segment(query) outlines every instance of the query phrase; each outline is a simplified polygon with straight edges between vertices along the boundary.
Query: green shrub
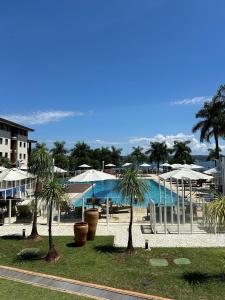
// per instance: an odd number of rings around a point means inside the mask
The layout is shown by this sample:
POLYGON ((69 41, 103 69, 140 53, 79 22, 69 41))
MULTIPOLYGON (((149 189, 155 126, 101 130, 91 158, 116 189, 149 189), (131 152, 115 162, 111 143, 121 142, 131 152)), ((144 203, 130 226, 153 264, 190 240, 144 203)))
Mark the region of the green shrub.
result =
POLYGON ((22 250, 17 254, 17 258, 21 260, 35 260, 42 259, 44 255, 44 253, 38 248, 26 248, 22 250))
POLYGON ((21 206, 17 206, 17 216, 21 218, 32 218, 32 213, 30 207, 31 206, 25 205, 19 205, 21 206))

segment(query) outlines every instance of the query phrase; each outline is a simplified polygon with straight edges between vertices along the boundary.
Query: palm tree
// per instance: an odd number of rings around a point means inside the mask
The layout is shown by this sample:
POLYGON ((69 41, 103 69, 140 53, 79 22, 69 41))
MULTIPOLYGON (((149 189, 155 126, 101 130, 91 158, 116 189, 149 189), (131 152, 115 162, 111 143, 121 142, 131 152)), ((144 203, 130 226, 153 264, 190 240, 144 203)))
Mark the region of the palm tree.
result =
POLYGON ((56 250, 53 242, 52 231, 52 211, 54 206, 57 207, 66 200, 66 190, 64 186, 59 183, 56 179, 49 179, 44 185, 42 190, 39 195, 39 199, 40 197, 46 204, 49 210, 48 229, 49 234, 48 241, 49 247, 48 252, 45 258, 49 262, 53 261, 57 261, 59 259, 59 255, 57 250, 56 250))
POLYGON ((116 164, 114 165, 119 165, 121 158, 122 149, 121 148, 117 148, 113 146, 111 146, 111 163, 116 164))
POLYGON ((132 254, 134 250, 133 246, 132 237, 133 212, 133 203, 135 199, 138 199, 138 201, 144 201, 144 199, 145 193, 149 191, 150 189, 146 182, 138 177, 138 170, 129 168, 124 172, 122 176, 118 181, 117 187, 117 191, 120 192, 123 198, 129 198, 130 202, 130 220, 128 234, 128 243, 127 248, 126 250, 128 254, 132 254))
POLYGON ((173 160, 174 163, 185 163, 189 164, 193 163, 193 159, 191 153, 192 152, 190 147, 188 146, 190 143, 190 141, 183 141, 185 142, 178 141, 174 141, 174 145, 172 151, 174 153, 173 160))
POLYGON ((138 164, 144 162, 144 161, 146 157, 144 153, 143 152, 144 149, 142 147, 138 146, 137 147, 133 147, 133 150, 131 154, 131 157, 134 158, 135 162, 136 163, 138 164))
POLYGON ((75 163, 77 167, 78 166, 85 163, 86 164, 90 164, 91 162, 91 158, 93 150, 91 149, 89 145, 83 142, 77 142, 74 147, 71 151, 71 157, 75 159, 75 163))
POLYGON ((215 199, 211 202, 207 204, 205 212, 206 214, 206 219, 208 222, 210 227, 212 227, 216 224, 220 229, 220 227, 224 227, 225 223, 225 196, 221 195, 223 194, 216 193, 215 195, 215 199))
POLYGON ((0 157, 0 166, 6 167, 7 168, 11 167, 11 164, 8 158, 4 157, 0 157))
POLYGON ((57 155, 63 155, 67 154, 68 150, 66 149, 65 148, 65 143, 64 141, 60 142, 61 141, 55 141, 54 143, 54 147, 49 151, 52 153, 53 157, 57 155))
POLYGON ((36 182, 35 193, 34 206, 33 219, 31 235, 28 237, 32 239, 36 239, 40 238, 40 237, 37 230, 37 214, 38 200, 38 196, 42 188, 42 184, 44 180, 50 177, 53 167, 53 161, 51 156, 48 151, 44 145, 40 146, 40 143, 33 151, 32 149, 31 155, 29 161, 29 168, 30 172, 36 176, 36 182))
POLYGON ((194 133, 199 130, 200 130, 200 142, 210 142, 211 137, 214 137, 215 141, 216 157, 217 160, 219 157, 219 138, 220 136, 224 137, 225 133, 224 124, 225 126, 225 102, 224 97, 222 91, 222 86, 221 88, 217 93, 217 95, 213 97, 212 101, 209 102, 205 102, 203 108, 199 110, 196 114, 196 118, 198 118, 203 119, 197 123, 192 129, 193 133, 194 133))
POLYGON ((69 152, 67 151, 69 150, 65 149, 65 143, 64 141, 60 142, 61 141, 57 141, 55 142, 54 143, 54 147, 49 151, 51 152, 54 159, 54 161, 55 165, 61 168, 66 169, 69 167, 69 158, 66 154, 69 152))
MULTIPOLYGON (((216 149, 209 148, 208 151, 208 155, 207 160, 210 161, 215 160, 217 156, 216 151, 216 149)), ((219 154, 222 150, 219 146, 219 154)))
POLYGON ((159 143, 161 142, 150 142, 150 149, 146 151, 146 154, 150 154, 150 161, 152 162, 156 162, 157 164, 157 168, 159 172, 159 166, 160 162, 164 162, 168 160, 169 153, 170 151, 167 146, 165 142, 159 143))

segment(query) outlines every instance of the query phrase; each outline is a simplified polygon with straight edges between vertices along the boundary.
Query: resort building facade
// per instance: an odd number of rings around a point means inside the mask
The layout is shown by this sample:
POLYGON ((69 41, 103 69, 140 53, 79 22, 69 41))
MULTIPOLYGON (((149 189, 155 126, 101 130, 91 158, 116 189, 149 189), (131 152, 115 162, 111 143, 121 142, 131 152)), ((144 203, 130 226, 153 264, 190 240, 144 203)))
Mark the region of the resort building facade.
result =
POLYGON ((0 157, 4 157, 8 159, 13 167, 21 167, 26 168, 28 163, 28 157, 31 150, 31 145, 33 141, 28 139, 28 133, 35 130, 13 122, 6 119, 0 118, 0 157))

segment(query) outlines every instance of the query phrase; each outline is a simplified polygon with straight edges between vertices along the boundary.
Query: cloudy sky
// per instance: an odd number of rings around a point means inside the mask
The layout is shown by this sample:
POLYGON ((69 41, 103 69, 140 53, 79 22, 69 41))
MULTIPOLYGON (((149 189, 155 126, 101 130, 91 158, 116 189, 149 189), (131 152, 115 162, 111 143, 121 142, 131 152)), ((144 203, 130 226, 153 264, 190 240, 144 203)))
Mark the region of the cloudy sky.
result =
MULTIPOLYGON (((199 143, 199 135, 192 135, 191 128, 196 121, 195 114, 201 107, 204 101, 210 100, 221 83, 225 83, 224 34, 225 12, 225 2, 210 0, 171 1, 165 0, 119 0, 109 1, 101 0, 51 1, 47 0, 33 1, 13 0, 0 2, 0 37, 1 41, 0 70, 0 80, 1 116, 29 126, 36 130, 31 137, 50 145, 55 140, 65 140, 69 148, 78 140, 87 142, 94 146, 117 146, 123 148, 126 154, 132 147, 138 145, 148 147, 150 141, 165 141, 170 147, 174 140, 190 140, 193 152, 200 154, 207 153, 207 149, 214 146, 214 141, 209 145, 199 143)), ((220 141, 223 149, 224 141, 220 141)))

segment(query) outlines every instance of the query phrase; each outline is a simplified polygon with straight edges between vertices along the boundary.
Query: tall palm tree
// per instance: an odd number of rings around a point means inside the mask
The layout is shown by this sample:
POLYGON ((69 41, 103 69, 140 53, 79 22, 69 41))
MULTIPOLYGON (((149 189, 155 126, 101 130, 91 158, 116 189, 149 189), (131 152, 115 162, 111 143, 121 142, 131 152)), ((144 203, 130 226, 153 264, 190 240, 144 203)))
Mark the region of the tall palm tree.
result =
POLYGON ((144 162, 144 161, 146 157, 144 153, 143 152, 144 149, 142 147, 138 146, 137 147, 133 147, 133 151, 131 153, 131 157, 133 157, 136 163, 139 163, 137 164, 144 162))
POLYGON ((224 97, 222 92, 222 88, 218 91, 217 95, 213 97, 212 101, 208 102, 205 102, 203 108, 199 110, 196 114, 196 118, 198 118, 203 119, 197 123, 192 129, 193 133, 194 133, 199 130, 200 130, 200 142, 210 142, 211 137, 214 137, 215 143, 216 159, 220 158, 219 157, 219 138, 220 136, 224 137, 225 133, 225 102, 224 97))
POLYGON ((218 228, 223 227, 225 226, 225 196, 222 195, 218 193, 215 194, 215 199, 211 202, 207 204, 205 212, 206 214, 206 219, 211 228, 212 227, 215 225, 215 221, 216 223, 218 228))
POLYGON ((159 143, 161 142, 150 142, 150 149, 146 151, 146 154, 150 154, 150 161, 152 162, 156 162, 157 164, 157 168, 159 172, 159 166, 160 162, 164 162, 168 160, 170 150, 168 148, 165 142, 159 143))
POLYGON ((122 149, 121 148, 117 148, 113 146, 111 146, 111 163, 116 164, 114 165, 119 165, 121 158, 122 149))
POLYGON ((89 145, 83 142, 77 142, 74 147, 71 151, 71 157, 73 157, 76 161, 76 166, 78 166, 85 163, 85 164, 89 164, 91 163, 91 159, 93 150, 91 149, 89 145))
POLYGON ((150 189, 147 183, 143 180, 138 177, 138 170, 129 168, 123 173, 121 178, 118 180, 117 187, 117 191, 120 192, 123 198, 129 198, 130 204, 130 219, 128 233, 128 243, 127 248, 126 250, 128 254, 132 254, 134 250, 132 238, 132 234, 133 214, 133 203, 136 198, 139 201, 144 201, 144 197, 146 192, 150 191, 150 189))
POLYGON ((193 163, 193 159, 191 153, 192 152, 190 147, 188 146, 190 143, 190 141, 183 141, 185 142, 178 141, 174 141, 174 145, 172 151, 174 153, 173 160, 174 163, 185 163, 189 164, 193 163))
POLYGON ((65 143, 64 141, 60 142, 61 141, 55 141, 54 143, 54 147, 49 151, 52 153, 53 157, 57 155, 63 155, 67 154, 68 150, 66 149, 65 148, 65 143))
POLYGON ((4 157, 0 157, 0 166, 6 167, 7 168, 11 167, 11 164, 8 158, 4 157))
POLYGON ((59 255, 57 250, 56 250, 53 242, 52 231, 52 211, 54 206, 57 207, 66 200, 66 188, 55 179, 49 179, 43 186, 43 188, 39 195, 39 199, 40 197, 46 204, 49 210, 48 229, 49 234, 48 241, 49 247, 48 252, 45 258, 49 262, 53 261, 57 261, 59 259, 59 255))
POLYGON ((40 146, 40 143, 33 151, 32 149, 31 155, 29 161, 29 168, 30 172, 36 176, 35 197, 34 202, 34 206, 33 219, 31 235, 28 237, 32 239, 37 239, 40 237, 37 230, 37 214, 38 200, 38 196, 42 188, 42 184, 44 180, 50 177, 53 167, 53 161, 51 156, 48 151, 44 145, 40 146))
MULTIPOLYGON (((215 149, 209 148, 208 151, 208 155, 207 160, 210 161, 215 160, 217 156, 216 149, 214 148, 215 149)), ((222 150, 219 146, 219 154, 222 150)))
POLYGON ((64 141, 60 142, 61 141, 57 141, 55 142, 54 143, 54 147, 49 151, 51 152, 54 159, 54 162, 56 166, 61 168, 66 169, 69 167, 69 158, 66 154, 69 152, 67 151, 69 150, 65 149, 65 143, 64 141))

